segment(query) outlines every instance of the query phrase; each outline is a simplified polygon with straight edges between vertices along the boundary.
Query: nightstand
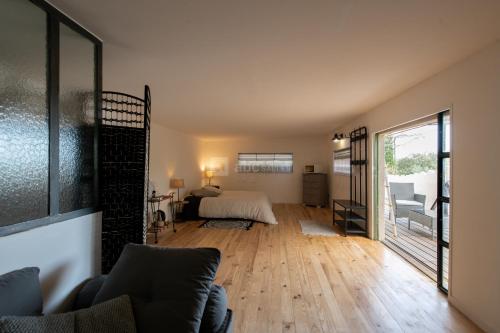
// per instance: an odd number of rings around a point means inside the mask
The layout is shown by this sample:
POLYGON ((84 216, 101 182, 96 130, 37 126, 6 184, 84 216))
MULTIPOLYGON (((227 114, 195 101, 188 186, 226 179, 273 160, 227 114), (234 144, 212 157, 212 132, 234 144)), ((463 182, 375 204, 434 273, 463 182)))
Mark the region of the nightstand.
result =
POLYGON ((181 214, 183 209, 184 204, 190 203, 187 201, 182 200, 184 201, 174 201, 172 204, 172 211, 173 221, 176 223, 180 223, 185 221, 181 218, 181 214))

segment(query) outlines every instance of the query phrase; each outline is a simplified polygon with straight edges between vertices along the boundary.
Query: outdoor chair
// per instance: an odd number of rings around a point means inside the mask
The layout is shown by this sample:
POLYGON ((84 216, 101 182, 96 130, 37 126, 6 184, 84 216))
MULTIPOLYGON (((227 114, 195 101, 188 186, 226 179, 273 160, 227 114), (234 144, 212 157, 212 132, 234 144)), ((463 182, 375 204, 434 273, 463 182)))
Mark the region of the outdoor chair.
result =
POLYGON ((404 217, 409 218, 409 211, 412 210, 423 212, 425 211, 425 206, 426 196, 421 194, 414 194, 414 183, 398 183, 392 182, 388 185, 390 185, 391 199, 395 217, 397 218, 404 217))

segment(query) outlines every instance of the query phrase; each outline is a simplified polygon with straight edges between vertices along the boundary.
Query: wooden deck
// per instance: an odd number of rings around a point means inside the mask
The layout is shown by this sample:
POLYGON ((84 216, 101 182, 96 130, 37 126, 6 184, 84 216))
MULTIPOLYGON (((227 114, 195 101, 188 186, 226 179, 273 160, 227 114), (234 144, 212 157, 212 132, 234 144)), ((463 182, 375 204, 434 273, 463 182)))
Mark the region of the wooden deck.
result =
POLYGON ((437 246, 436 237, 432 238, 430 230, 417 223, 412 222, 411 229, 408 229, 408 222, 406 218, 399 218, 396 220, 397 234, 396 236, 394 230, 394 225, 388 220, 385 221, 385 238, 384 243, 401 254, 398 250, 402 251, 408 255, 412 256, 421 264, 425 266, 425 273, 430 276, 436 279, 437 265, 437 246))

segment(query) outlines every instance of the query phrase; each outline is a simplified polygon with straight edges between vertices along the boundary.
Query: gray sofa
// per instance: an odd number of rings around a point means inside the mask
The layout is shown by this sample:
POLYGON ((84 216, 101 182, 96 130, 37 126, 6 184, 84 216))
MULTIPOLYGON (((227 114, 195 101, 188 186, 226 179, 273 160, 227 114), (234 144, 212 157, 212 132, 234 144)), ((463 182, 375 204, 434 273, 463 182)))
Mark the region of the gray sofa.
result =
POLYGON ((77 295, 74 304, 73 312, 61 314, 43 316, 41 287, 38 279, 39 269, 35 267, 30 267, 8 273, 0 276, 0 332, 117 332, 137 332, 142 333, 157 332, 232 333, 232 312, 227 306, 227 297, 224 288, 213 283, 220 260, 220 251, 210 248, 188 249, 172 249, 128 244, 109 275, 102 275, 86 282, 77 295), (89 318, 94 318, 93 326, 100 328, 89 329, 89 318), (133 330, 125 330, 119 326, 126 324, 133 330))
POLYGON ((416 194, 414 191, 414 183, 401 183, 391 182, 390 184, 391 199, 395 217, 398 218, 403 217, 408 218, 410 210, 414 210, 424 212, 425 210, 425 206, 426 196, 421 194, 416 194))

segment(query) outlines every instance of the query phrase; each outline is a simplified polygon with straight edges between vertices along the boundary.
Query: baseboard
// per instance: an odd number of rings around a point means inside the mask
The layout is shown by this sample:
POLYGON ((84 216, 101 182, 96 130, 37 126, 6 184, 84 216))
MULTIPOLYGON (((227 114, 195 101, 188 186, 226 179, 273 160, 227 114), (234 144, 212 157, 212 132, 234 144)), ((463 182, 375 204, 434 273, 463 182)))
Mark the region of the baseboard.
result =
POLYGON ((483 321, 476 317, 466 306, 453 296, 449 295, 448 298, 448 302, 465 316, 473 322, 481 329, 486 332, 491 333, 498 333, 500 332, 500 328, 494 328, 490 326, 483 321))

